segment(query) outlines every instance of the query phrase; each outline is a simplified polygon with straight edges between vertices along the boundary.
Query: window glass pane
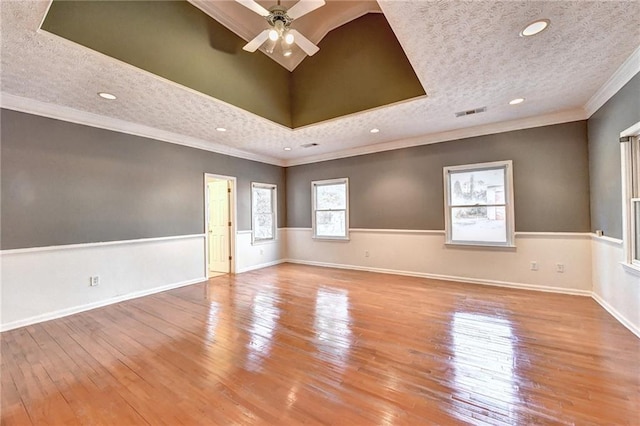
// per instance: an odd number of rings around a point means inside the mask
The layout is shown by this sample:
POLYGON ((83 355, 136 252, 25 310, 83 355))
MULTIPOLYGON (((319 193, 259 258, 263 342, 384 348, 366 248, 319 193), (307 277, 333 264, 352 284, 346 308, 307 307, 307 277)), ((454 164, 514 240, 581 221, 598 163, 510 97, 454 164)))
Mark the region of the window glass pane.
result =
POLYGON ((503 243, 507 242, 506 214, 505 207, 462 207, 462 208, 451 208, 451 235, 452 241, 498 242, 503 243))
POLYGON ((346 185, 342 183, 338 184, 324 185, 316 186, 316 210, 333 210, 346 209, 346 185))
POLYGON ((254 225, 253 230, 255 239, 270 239, 274 238, 273 231, 273 215, 269 213, 266 214, 262 213, 258 213, 254 215, 254 225))
POLYGON ((468 172, 450 172, 450 183, 451 205, 501 204, 505 204, 505 168, 480 170, 468 172))
POLYGON ((634 217, 635 235, 631 237, 633 238, 635 242, 633 254, 633 259, 636 261, 640 261, 640 201, 633 201, 634 207, 632 210, 634 213, 634 217))
POLYGON ((345 211, 318 211, 316 214, 316 236, 345 237, 346 235, 346 227, 345 220, 346 216, 345 211))
POLYGON ((253 188, 253 206, 255 213, 272 213, 272 190, 265 188, 253 188))

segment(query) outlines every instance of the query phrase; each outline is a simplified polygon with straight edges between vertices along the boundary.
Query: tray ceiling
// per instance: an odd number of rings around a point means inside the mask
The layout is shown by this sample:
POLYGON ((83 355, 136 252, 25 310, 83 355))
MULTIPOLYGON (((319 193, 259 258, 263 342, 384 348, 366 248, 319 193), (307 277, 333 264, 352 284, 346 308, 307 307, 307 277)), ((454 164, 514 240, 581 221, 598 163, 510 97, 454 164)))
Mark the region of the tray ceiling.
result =
MULTIPOLYGON (((474 135, 479 128, 505 128, 512 122, 537 123, 585 118, 584 106, 598 90, 640 46, 640 31, 636 18, 640 15, 640 2, 598 1, 571 2, 543 1, 467 2, 379 1, 381 8, 429 96, 292 130, 205 95, 196 92, 38 29, 49 5, 47 1, 1 1, 2 49, 1 61, 2 106, 152 136, 164 140, 273 163, 287 165, 402 146, 433 142, 457 135, 474 135), (551 19, 550 28, 536 37, 522 38, 517 34, 528 23, 537 18, 551 19), (487 106, 485 113, 456 118, 455 112, 487 106), (107 91, 118 95, 117 101, 109 102, 95 96, 98 91, 107 91), (527 101, 515 107, 508 105, 508 100, 523 96, 527 101), (216 132, 215 127, 226 127, 226 133, 216 132), (380 133, 370 134, 369 129, 380 128, 380 133), (300 145, 318 143, 307 150, 300 145)), ((638 68, 637 55, 631 67, 638 68)))
POLYGON ((269 55, 259 52, 250 53, 242 49, 246 42, 212 18, 185 1, 160 2, 146 1, 119 2, 113 1, 73 1, 55 0, 50 7, 41 29, 156 75, 290 128, 297 128, 409 99, 424 96, 425 92, 386 19, 381 13, 366 14, 331 31, 319 44, 321 51, 290 72, 269 58, 283 56, 278 50, 269 55))

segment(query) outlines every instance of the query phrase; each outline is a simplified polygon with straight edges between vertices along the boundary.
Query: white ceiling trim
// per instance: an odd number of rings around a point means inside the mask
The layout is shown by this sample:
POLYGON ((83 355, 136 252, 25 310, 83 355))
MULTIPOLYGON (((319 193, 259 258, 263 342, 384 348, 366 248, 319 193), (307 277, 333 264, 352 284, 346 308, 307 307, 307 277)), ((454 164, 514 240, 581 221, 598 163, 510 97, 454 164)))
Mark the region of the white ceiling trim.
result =
POLYGON ((627 59, 586 103, 584 108, 589 118, 592 115, 612 97, 627 83, 637 74, 640 72, 640 45, 627 59))
POLYGON ((48 5, 47 3, 46 9, 41 19, 36 31, 38 31, 42 29, 42 25, 43 26, 50 9, 52 5, 54 0, 48 0, 48 5))
POLYGON ((426 135, 389 142, 355 148, 351 149, 286 161, 285 167, 325 161, 367 154, 425 145, 505 132, 551 125, 587 119, 584 109, 579 108, 570 110, 533 117, 483 125, 426 135))
POLYGON ((404 139, 319 155, 290 160, 283 160, 247 152, 196 138, 158 129, 148 126, 83 111, 55 104, 47 103, 6 93, 0 91, 0 107, 7 109, 55 119, 59 120, 158 140, 212 152, 284 167, 300 165, 418 146, 524 129, 551 125, 587 119, 587 114, 582 108, 534 117, 490 124, 425 135, 413 138, 404 139))
POLYGON ((109 130, 195 148, 216 153, 270 164, 278 166, 284 166, 284 161, 274 158, 256 154, 233 148, 228 146, 143 125, 100 115, 60 105, 43 102, 6 93, 0 91, 0 107, 7 109, 36 115, 87 126, 109 130))

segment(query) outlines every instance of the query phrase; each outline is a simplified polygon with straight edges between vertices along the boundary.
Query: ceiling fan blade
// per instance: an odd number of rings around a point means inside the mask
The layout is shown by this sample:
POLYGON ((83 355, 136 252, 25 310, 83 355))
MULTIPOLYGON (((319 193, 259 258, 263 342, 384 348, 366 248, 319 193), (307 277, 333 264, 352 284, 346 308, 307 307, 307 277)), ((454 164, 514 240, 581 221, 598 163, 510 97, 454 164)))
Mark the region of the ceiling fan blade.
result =
POLYGON ((326 4, 324 0, 300 0, 300 1, 287 10, 287 15, 294 20, 326 4))
POLYGON ((267 29, 258 34, 258 35, 243 47, 243 50, 250 52, 254 52, 268 39, 270 30, 267 29))
POLYGON ((270 13, 269 11, 253 0, 234 0, 237 2, 241 4, 256 13, 264 17, 268 16, 270 13))
POLYGON ((308 39, 297 31, 291 28, 288 32, 294 35, 294 42, 309 56, 313 55, 319 51, 319 48, 308 39))

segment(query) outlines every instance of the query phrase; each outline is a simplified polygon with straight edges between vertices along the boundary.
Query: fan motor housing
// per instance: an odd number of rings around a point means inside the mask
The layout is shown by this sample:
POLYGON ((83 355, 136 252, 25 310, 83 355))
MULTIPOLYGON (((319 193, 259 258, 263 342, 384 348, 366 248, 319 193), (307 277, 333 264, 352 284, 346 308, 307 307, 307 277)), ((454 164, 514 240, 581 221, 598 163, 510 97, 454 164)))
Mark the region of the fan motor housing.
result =
POLYGON ((273 7, 269 8, 270 14, 264 18, 268 21, 271 26, 275 26, 277 22, 282 22, 284 27, 288 27, 294 20, 288 16, 286 9, 278 5, 273 7))

